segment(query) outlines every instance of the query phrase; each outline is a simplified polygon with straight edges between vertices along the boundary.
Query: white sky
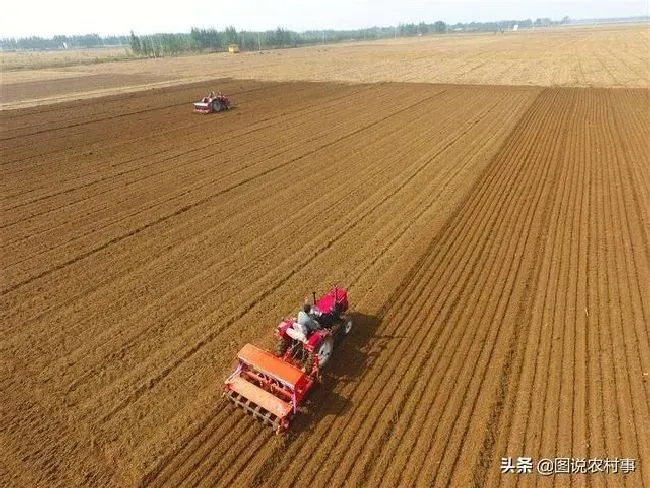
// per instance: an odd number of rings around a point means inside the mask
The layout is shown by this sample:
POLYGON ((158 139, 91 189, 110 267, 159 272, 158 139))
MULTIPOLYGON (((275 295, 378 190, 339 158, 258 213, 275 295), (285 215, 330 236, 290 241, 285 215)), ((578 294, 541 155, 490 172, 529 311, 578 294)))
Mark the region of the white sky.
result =
POLYGON ((163 32, 189 32, 191 27, 214 27, 220 30, 231 24, 239 30, 269 30, 279 26, 298 31, 313 29, 340 29, 395 25, 399 22, 431 22, 442 20, 448 23, 546 17, 558 20, 566 15, 573 18, 617 17, 647 15, 649 10, 649 0, 604 1, 600 0, 506 0, 496 1, 474 0, 231 0, 191 0, 175 1, 168 6, 158 0, 113 0, 109 2, 96 2, 85 0, 4 0, 0 9, 0 37, 22 37, 33 35, 48 37, 58 34, 70 35, 75 34, 97 33, 101 35, 126 34, 132 29, 139 34, 163 32))

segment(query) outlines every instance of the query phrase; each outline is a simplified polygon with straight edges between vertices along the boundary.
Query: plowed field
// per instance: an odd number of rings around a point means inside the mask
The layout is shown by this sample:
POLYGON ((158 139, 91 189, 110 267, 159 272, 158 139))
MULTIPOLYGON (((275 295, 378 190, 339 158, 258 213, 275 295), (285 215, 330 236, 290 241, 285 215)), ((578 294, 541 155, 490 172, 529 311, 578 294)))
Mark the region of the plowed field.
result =
MULTIPOLYGON (((503 85, 650 88, 650 64, 648 60, 650 33, 647 23, 641 24, 551 28, 503 33, 449 34, 308 46, 299 48, 243 52, 235 56, 225 53, 177 56, 86 65, 90 57, 97 55, 103 50, 62 51, 45 53, 10 53, 0 87, 0 110, 21 108, 151 88, 210 81, 216 78, 250 79, 280 82, 297 81, 352 83, 397 82, 503 85), (46 70, 40 69, 10 70, 17 65, 31 66, 41 54, 45 63, 69 63, 75 60, 84 65, 46 70)), ((211 88, 203 87, 201 94, 211 88)))
POLYGON ((218 85, 239 104, 234 111, 208 116, 192 115, 186 102, 202 94, 204 86, 180 86, 50 106, 2 112, 2 169, 0 377, 0 485, 5 486, 484 486, 650 486, 650 106, 648 90, 399 84, 345 85, 330 83, 228 81, 218 85), (333 282, 349 288, 356 327, 334 356, 329 370, 286 436, 280 436, 220 399, 222 383, 243 343, 272 346, 272 328, 312 291, 324 292, 333 282), (636 471, 629 474, 500 474, 501 457, 636 458, 636 471))

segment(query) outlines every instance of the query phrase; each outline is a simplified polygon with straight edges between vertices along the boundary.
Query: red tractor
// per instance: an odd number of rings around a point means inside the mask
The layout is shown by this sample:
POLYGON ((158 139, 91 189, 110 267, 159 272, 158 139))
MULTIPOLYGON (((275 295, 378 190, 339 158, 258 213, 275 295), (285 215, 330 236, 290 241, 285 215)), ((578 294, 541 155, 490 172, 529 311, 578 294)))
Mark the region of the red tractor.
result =
POLYGON ((330 359, 337 339, 347 336, 352 327, 352 321, 344 315, 348 308, 348 298, 346 290, 336 287, 319 299, 312 308, 312 315, 321 327, 312 332, 306 329, 293 318, 284 319, 275 330, 278 341, 277 349, 275 355, 250 344, 245 345, 238 353, 238 367, 226 381, 224 395, 232 402, 257 418, 271 425, 278 433, 287 429, 291 420, 296 414, 301 403, 320 376, 321 369, 330 359))
POLYGON ((204 97, 200 102, 193 103, 194 108, 194 112, 201 113, 209 113, 220 112, 232 108, 231 100, 220 91, 216 96, 212 91, 208 96, 204 97))

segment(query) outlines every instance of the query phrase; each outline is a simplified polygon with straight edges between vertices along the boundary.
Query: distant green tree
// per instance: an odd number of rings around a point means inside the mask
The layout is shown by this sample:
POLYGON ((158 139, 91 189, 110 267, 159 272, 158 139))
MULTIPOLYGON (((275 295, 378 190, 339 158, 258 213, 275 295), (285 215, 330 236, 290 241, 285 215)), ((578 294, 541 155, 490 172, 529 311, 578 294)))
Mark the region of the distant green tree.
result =
POLYGON ((224 33, 224 37, 225 45, 232 44, 237 44, 239 40, 239 36, 238 38, 237 32, 234 26, 230 26, 225 29, 224 33))
POLYGON ((288 46, 291 42, 291 36, 290 32, 285 29, 281 27, 278 27, 275 32, 273 45, 280 47, 288 46))
POLYGON ((136 36, 133 30, 131 30, 130 33, 130 44, 132 51, 136 54, 141 54, 142 52, 142 44, 140 38, 136 36))
MULTIPOLYGON (((238 42, 241 48, 248 51, 257 50, 258 46, 258 34, 254 32, 239 31, 239 40, 238 42)), ((260 38, 260 45, 261 43, 261 36, 260 38)))
POLYGON ((4 50, 10 50, 12 51, 17 49, 18 44, 15 38, 4 38, 0 40, 0 47, 4 50))
POLYGON ((190 44, 195 49, 203 50, 206 49, 215 50, 223 48, 225 44, 224 34, 213 28, 207 29, 192 28, 190 34, 190 44))
POLYGON ((398 35, 405 36, 413 36, 417 35, 418 31, 418 28, 416 24, 412 23, 407 23, 405 24, 400 24, 400 34, 398 35))

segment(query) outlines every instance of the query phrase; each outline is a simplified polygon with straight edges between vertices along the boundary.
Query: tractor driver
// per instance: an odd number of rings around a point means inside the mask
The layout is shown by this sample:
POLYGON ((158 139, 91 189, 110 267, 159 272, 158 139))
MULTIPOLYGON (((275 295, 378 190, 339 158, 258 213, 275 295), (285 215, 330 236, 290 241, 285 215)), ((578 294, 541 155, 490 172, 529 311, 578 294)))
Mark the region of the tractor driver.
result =
POLYGON ((320 324, 310 315, 312 311, 312 307, 310 303, 306 302, 303 305, 302 310, 298 314, 297 319, 297 323, 307 328, 310 334, 316 330, 320 329, 320 324))

